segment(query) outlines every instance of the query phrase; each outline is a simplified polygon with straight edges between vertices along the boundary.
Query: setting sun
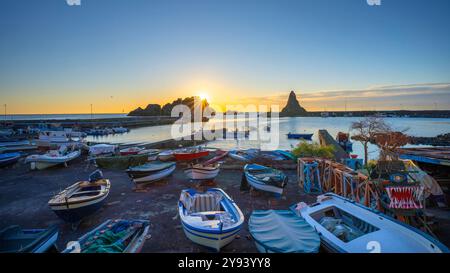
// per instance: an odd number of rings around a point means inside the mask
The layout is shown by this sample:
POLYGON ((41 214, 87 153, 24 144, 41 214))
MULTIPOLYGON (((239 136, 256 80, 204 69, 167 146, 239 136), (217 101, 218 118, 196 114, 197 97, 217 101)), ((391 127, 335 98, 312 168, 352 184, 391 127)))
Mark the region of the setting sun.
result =
POLYGON ((210 102, 210 96, 208 95, 209 94, 203 91, 202 91, 198 93, 198 97, 199 96, 201 100, 208 100, 206 101, 210 102))

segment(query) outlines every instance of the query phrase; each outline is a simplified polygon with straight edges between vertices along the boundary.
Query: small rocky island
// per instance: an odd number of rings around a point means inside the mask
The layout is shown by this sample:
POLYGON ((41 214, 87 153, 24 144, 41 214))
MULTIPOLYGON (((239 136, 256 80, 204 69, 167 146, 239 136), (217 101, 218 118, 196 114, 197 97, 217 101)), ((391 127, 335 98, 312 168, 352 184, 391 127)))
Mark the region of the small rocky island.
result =
POLYGON ((279 116, 282 117, 290 117, 307 116, 308 112, 302 107, 300 105, 297 99, 296 95, 294 91, 291 91, 289 95, 288 101, 285 107, 281 111, 279 116))
MULTIPOLYGON (((194 101, 196 97, 192 96, 193 97, 188 97, 183 99, 179 98, 171 103, 168 103, 161 107, 159 104, 148 104, 146 108, 139 107, 128 114, 128 116, 171 116, 172 109, 177 105, 183 104, 189 107, 193 112, 194 106, 194 101)), ((209 105, 206 100, 202 100, 202 110, 209 105)))

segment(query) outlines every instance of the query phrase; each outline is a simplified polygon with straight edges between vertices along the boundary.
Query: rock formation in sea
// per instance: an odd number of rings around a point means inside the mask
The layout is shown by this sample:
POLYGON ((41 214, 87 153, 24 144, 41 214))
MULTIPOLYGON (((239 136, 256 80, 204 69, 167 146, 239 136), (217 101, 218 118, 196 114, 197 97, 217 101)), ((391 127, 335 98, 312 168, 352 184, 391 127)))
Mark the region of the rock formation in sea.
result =
MULTIPOLYGON (((171 116, 172 109, 177 105, 182 104, 186 105, 190 108, 192 113, 194 106, 194 101, 196 97, 192 96, 194 97, 188 97, 183 99, 179 98, 171 103, 168 103, 161 107, 160 105, 156 104, 148 104, 146 108, 144 110, 140 107, 132 111, 127 115, 130 116, 171 116)), ((203 109, 209 105, 207 101, 206 100, 202 100, 202 109, 203 109)))
POLYGON ((307 115, 307 111, 302 107, 300 105, 296 97, 295 91, 291 91, 286 105, 282 110, 280 113, 280 117, 290 117, 305 116, 307 115))

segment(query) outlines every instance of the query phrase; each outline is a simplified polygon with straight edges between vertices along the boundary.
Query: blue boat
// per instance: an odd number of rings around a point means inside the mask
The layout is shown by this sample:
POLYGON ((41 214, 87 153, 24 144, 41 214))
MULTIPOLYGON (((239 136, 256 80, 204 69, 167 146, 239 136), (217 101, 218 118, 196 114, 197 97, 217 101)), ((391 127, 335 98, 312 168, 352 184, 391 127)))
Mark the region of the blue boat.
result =
POLYGON ((449 249, 439 241, 422 231, 388 216, 376 210, 364 206, 352 200, 337 195, 333 193, 327 193, 318 197, 317 202, 308 206, 304 204, 293 205, 290 208, 295 214, 302 218, 318 232, 323 247, 330 252, 349 253, 448 253, 449 249))
POLYGON ((212 188, 203 193, 190 188, 182 191, 178 205, 180 219, 186 236, 193 242, 218 251, 226 245, 232 242, 243 226, 244 218, 243 214, 237 205, 222 189, 216 188, 212 188))
POLYGON ((312 140, 312 138, 313 134, 302 134, 290 133, 290 131, 287 135, 288 139, 299 139, 312 140))
POLYGON ((66 247, 63 253, 139 253, 144 245, 149 229, 150 222, 146 220, 133 220, 117 219, 115 220, 108 220, 103 223, 91 231, 82 236, 76 241, 69 242, 66 247))
POLYGON ((42 253, 50 251, 54 246, 58 237, 59 230, 57 226, 53 226, 47 229, 23 229, 19 226, 15 225, 14 226, 10 226, 0 231, 0 253, 42 253))
POLYGON ((250 149, 246 150, 233 150, 229 151, 228 155, 232 158, 239 161, 247 162, 252 160, 255 159, 259 152, 259 150, 255 149, 250 149))
POLYGON ((63 220, 70 223, 78 223, 85 217, 97 211, 103 204, 107 196, 108 196, 111 185, 109 180, 103 178, 101 172, 94 172, 91 176, 89 181, 82 181, 75 183, 53 197, 48 203, 51 209, 63 220))
POLYGON ((15 153, 8 153, 0 154, 0 167, 3 167, 14 164, 15 163, 18 161, 21 155, 22 154, 17 152, 15 153))
POLYGON ((291 211, 287 210, 257 210, 252 212, 248 224, 250 232, 255 242, 255 244, 259 252, 264 253, 317 253, 321 242, 318 233, 304 220, 291 211))
POLYGON ((296 158, 291 152, 282 150, 275 150, 274 153, 284 156, 286 160, 294 160, 295 162, 296 158))
POLYGON ((273 193, 279 196, 283 193, 283 190, 287 183, 288 179, 286 175, 281 171, 271 168, 256 164, 246 164, 244 167, 244 171, 245 177, 248 183, 255 189, 273 193))

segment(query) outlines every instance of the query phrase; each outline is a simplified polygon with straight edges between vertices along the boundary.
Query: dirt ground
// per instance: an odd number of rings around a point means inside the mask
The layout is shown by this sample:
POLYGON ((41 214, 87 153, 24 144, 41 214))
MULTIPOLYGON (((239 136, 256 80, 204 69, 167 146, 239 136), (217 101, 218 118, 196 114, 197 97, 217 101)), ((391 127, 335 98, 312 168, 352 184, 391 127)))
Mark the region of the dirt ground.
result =
MULTIPOLYGON (((16 224, 26 228, 40 228, 55 224, 60 227, 60 235, 57 242, 58 247, 61 251, 69 241, 74 240, 108 219, 116 218, 135 219, 148 219, 151 223, 151 236, 144 245, 142 252, 209 252, 210 250, 192 243, 184 234, 178 214, 177 203, 181 189, 197 186, 187 179, 182 171, 182 166, 177 166, 177 170, 166 180, 148 186, 146 192, 137 192, 133 191, 134 186, 124 171, 116 170, 102 170, 106 179, 110 179, 112 185, 110 193, 104 206, 94 214, 82 221, 77 230, 73 231, 70 225, 63 222, 51 211, 47 205, 48 200, 56 193, 79 180, 86 180, 95 167, 86 163, 84 156, 70 163, 68 167, 56 167, 40 171, 32 171, 21 161, 13 166, 0 169, 0 229, 10 225, 16 224)), ((258 192, 240 192, 242 170, 221 170, 214 184, 207 187, 219 187, 226 191, 236 202, 244 214, 246 219, 245 224, 238 236, 232 243, 222 249, 222 252, 234 253, 257 252, 248 230, 247 221, 252 211, 260 209, 287 209, 290 205, 302 201, 309 203, 314 201, 315 197, 303 193, 296 184, 296 174, 294 170, 284 171, 289 177, 289 182, 281 199, 275 199, 269 194, 258 192)), ((445 213, 440 224, 442 233, 437 234, 445 245, 450 245, 450 220, 445 213)))

